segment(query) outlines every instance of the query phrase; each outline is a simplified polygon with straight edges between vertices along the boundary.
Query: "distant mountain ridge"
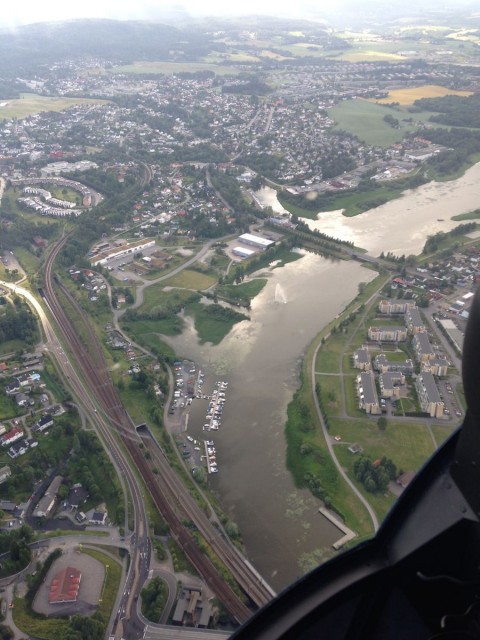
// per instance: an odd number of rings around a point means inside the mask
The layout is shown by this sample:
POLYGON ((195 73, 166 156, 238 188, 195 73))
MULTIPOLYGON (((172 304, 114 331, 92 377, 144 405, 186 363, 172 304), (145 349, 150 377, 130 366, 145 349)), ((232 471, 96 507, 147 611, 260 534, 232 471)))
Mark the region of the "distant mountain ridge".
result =
POLYGON ((92 19, 50 23, 39 23, 17 27, 14 32, 6 31, 1 33, 0 43, 1 75, 21 72, 22 68, 29 70, 66 59, 89 55, 124 63, 142 59, 146 60, 165 58, 171 49, 180 46, 185 55, 198 55, 208 42, 201 33, 187 33, 173 26, 154 22, 132 21, 122 21, 103 19, 92 19))

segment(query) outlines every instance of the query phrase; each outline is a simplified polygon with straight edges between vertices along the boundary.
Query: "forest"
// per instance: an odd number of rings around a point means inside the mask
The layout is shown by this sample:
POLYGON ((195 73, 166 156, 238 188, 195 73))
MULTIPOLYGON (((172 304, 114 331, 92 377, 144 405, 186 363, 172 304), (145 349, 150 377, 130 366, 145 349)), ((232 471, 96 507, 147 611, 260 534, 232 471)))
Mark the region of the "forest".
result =
POLYGON ((430 116, 429 121, 450 126, 476 128, 480 128, 480 96, 476 94, 467 97, 454 95, 448 95, 443 97, 433 98, 423 98, 416 101, 413 107, 428 111, 439 112, 438 114, 430 116))
POLYGON ((38 339, 38 330, 36 318, 32 313, 27 305, 23 303, 17 297, 13 306, 8 304, 3 307, 4 311, 0 318, 0 342, 5 342, 13 340, 18 340, 23 341, 29 345, 34 345, 38 339))

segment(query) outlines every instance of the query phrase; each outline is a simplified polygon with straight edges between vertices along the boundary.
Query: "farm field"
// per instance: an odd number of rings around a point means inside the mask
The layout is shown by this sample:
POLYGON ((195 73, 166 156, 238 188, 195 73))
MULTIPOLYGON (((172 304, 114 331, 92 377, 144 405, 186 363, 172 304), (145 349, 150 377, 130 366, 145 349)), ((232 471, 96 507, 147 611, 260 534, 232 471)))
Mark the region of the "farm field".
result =
POLYGON ((119 73, 146 74, 171 74, 188 72, 193 73, 197 71, 211 71, 219 75, 235 74, 237 70, 222 65, 199 62, 178 63, 174 62, 154 61, 138 61, 132 64, 115 67, 114 72, 119 73))
MULTIPOLYGON (((377 146, 388 146, 402 140, 405 134, 416 129, 416 122, 405 122, 402 118, 403 114, 367 100, 359 99, 341 102, 328 112, 329 117, 335 120, 336 125, 339 129, 348 131, 367 143, 377 146), (400 125, 398 129, 393 128, 382 119, 388 114, 392 115, 400 121, 400 125)), ((410 114, 405 113, 405 118, 410 118, 410 114)), ((427 120, 427 114, 423 119, 427 120)))
POLYGON ((407 88, 391 91, 386 98, 375 100, 376 104, 386 104, 394 102, 398 103, 402 106, 410 106, 417 100, 423 98, 436 98, 448 95, 467 96, 472 95, 472 92, 466 91, 458 91, 437 85, 423 85, 425 86, 407 88))
POLYGON ((108 100, 82 98, 50 97, 42 96, 36 94, 24 93, 17 99, 9 100, 0 102, 1 105, 0 110, 0 120, 3 118, 9 119, 14 117, 19 118, 23 118, 33 114, 49 111, 53 111, 58 112, 74 105, 85 104, 109 104, 108 100))

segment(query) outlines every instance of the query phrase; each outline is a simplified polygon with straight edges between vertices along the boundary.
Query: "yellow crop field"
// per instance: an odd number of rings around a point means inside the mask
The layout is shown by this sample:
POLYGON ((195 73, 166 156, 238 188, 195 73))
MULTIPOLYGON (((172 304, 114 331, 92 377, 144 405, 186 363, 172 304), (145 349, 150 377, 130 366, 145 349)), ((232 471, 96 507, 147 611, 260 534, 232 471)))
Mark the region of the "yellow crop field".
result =
POLYGON ((263 58, 267 58, 277 60, 286 60, 291 58, 279 54, 269 50, 262 50, 260 53, 260 57, 263 58))
POLYGON ((464 91, 457 91, 436 85, 424 85, 424 86, 401 89, 391 91, 387 97, 383 99, 372 101, 382 104, 388 104, 394 102, 398 103, 402 106, 411 106, 417 99, 426 98, 435 98, 450 95, 467 96, 472 95, 472 92, 464 91))
POLYGON ((337 57, 346 62, 368 62, 373 61, 377 62, 386 61, 391 61, 391 62, 404 60, 405 58, 399 54, 386 52, 387 51, 361 49, 359 50, 354 50, 342 51, 337 57))

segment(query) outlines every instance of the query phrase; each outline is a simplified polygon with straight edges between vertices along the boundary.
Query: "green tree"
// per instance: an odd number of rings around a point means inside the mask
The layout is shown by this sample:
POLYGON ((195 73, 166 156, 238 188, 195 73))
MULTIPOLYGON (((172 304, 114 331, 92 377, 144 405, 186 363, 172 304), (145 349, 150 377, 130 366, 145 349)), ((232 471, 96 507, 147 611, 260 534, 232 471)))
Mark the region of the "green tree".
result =
POLYGON ((386 417, 382 416, 378 418, 377 423, 379 430, 384 431, 386 430, 388 422, 386 417))

